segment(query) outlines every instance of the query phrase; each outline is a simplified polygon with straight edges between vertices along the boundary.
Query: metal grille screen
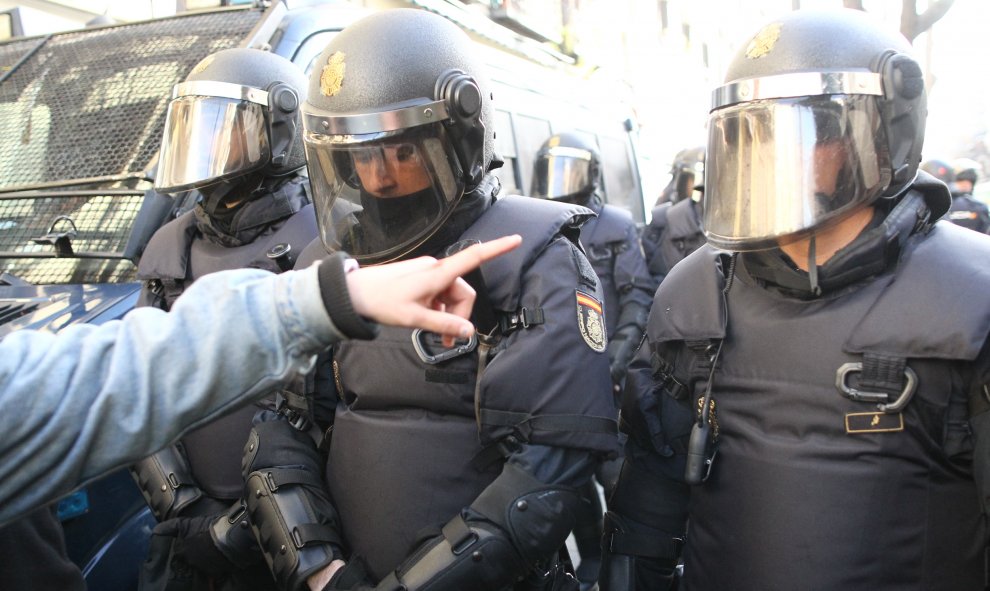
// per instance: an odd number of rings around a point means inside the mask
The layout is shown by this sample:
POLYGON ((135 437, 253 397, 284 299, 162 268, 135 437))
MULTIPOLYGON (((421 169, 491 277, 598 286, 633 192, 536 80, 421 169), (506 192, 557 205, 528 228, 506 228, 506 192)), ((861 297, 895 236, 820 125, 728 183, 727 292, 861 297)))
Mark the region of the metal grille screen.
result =
POLYGON ((146 169, 159 147, 167 102, 173 85, 181 80, 201 58, 218 50, 237 46, 261 16, 261 12, 240 10, 186 16, 108 28, 58 34, 46 40, 24 40, 0 45, 0 170, 0 191, 40 183, 142 172, 146 169))
POLYGON ((23 280, 36 285, 70 284, 121 283, 136 281, 136 265, 125 259, 82 259, 70 258, 48 259, 26 258, 4 258, 0 263, 4 272, 9 273, 23 280))
MULTIPOLYGON (((130 261, 110 259, 74 258, 31 258, 17 256, 22 253, 54 254, 53 245, 36 243, 34 239, 44 236, 58 216, 68 216, 75 228, 75 235, 71 240, 72 249, 78 255, 101 253, 113 256, 123 252, 135 218, 143 200, 143 192, 127 195, 72 196, 72 192, 66 192, 66 196, 16 199, 0 199, 0 252, 4 253, 0 261, 0 270, 36 284, 92 283, 130 281, 134 275, 134 265, 130 261)), ((73 227, 63 220, 55 226, 55 231, 66 231, 73 227)))
MULTIPOLYGON (((234 10, 192 15, 107 28, 66 33, 39 39, 17 40, 0 45, 0 193, 9 192, 0 202, 0 270, 34 284, 111 283, 133 281, 136 269, 132 262, 121 258, 149 182, 114 183, 107 179, 77 193, 71 188, 45 192, 11 192, 49 184, 126 175, 141 176, 159 149, 166 107, 172 89, 203 57, 216 51, 237 46, 263 14, 255 10, 234 10), (70 244, 77 258, 53 258, 54 246, 35 243, 60 215, 69 217, 76 229, 70 244), (129 195, 124 186, 138 189, 129 195)), ((72 228, 67 222, 59 223, 58 232, 72 228)))

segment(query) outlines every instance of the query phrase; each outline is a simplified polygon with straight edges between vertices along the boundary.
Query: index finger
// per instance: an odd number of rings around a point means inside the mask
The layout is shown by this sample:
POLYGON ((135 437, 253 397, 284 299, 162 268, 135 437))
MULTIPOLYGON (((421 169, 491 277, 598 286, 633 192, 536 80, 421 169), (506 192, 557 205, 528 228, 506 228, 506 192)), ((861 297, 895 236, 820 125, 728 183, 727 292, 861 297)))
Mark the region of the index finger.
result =
POLYGON ((516 248, 522 241, 522 237, 518 235, 512 235, 472 246, 455 254, 440 260, 440 267, 443 273, 450 279, 462 276, 474 269, 484 262, 497 257, 516 248))

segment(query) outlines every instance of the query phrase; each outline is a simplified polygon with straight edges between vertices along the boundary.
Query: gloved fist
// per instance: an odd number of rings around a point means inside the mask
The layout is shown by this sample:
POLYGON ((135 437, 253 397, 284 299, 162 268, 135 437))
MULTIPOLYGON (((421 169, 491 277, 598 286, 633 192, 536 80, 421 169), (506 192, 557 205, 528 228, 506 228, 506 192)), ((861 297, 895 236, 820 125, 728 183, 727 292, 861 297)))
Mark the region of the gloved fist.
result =
POLYGON ((191 566, 213 576, 218 576, 233 571, 237 568, 225 557, 215 545, 210 533, 210 528, 214 521, 223 516, 209 515, 194 517, 180 517, 167 520, 157 525, 152 532, 153 536, 173 538, 173 560, 179 559, 191 566))
POLYGON ((636 336, 635 329, 631 330, 624 329, 617 332, 609 341, 607 352, 610 363, 610 373, 613 385, 613 391, 617 396, 621 391, 629 365, 639 344, 639 340, 636 336))

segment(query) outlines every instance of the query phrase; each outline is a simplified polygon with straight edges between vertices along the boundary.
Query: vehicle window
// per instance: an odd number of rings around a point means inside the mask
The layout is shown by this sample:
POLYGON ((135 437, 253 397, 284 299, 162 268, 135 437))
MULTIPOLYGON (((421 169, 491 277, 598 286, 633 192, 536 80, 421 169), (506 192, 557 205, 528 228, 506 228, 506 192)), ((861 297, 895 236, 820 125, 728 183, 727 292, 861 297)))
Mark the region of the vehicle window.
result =
POLYGON ((511 116, 507 111, 495 110, 495 145, 497 153, 501 156, 504 161, 503 167, 494 172, 501 182, 502 187, 501 194, 506 195, 526 193, 520 190, 519 183, 520 173, 511 116))
POLYGON ((324 31, 312 35, 305 39, 300 45, 291 60, 303 69, 307 75, 312 71, 316 60, 329 42, 340 31, 324 31))
POLYGON ((523 115, 516 115, 515 120, 516 143, 523 190, 524 194, 528 194, 531 189, 534 159, 536 153, 551 134, 550 124, 547 120, 523 115))
POLYGON ((638 179, 632 165, 632 158, 627 141, 623 138, 600 136, 599 143, 604 161, 604 177, 609 203, 627 208, 638 219, 642 217, 640 213, 642 206, 638 179))

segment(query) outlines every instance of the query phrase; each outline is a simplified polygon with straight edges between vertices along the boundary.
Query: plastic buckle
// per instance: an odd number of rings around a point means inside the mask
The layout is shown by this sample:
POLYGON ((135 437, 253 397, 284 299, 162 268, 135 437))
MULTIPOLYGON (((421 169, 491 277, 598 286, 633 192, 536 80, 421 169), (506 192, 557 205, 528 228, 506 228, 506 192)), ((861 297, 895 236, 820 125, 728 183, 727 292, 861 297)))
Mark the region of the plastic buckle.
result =
POLYGON ((472 531, 462 539, 457 541, 451 548, 451 552, 455 555, 459 555, 463 553, 473 546, 479 539, 479 535, 475 532, 472 531))
POLYGON ((436 353, 431 352, 425 340, 425 335, 427 331, 420 329, 415 329, 412 334, 412 343, 417 354, 423 362, 431 365, 435 365, 456 357, 467 354, 477 349, 478 341, 476 333, 472 335, 467 341, 455 346, 436 353))
POLYGON ((863 371, 863 364, 859 362, 854 363, 846 363, 839 367, 836 373, 836 387, 842 395, 856 402, 874 402, 880 412, 889 413, 898 412, 904 408, 914 395, 918 380, 916 373, 909 367, 903 368, 906 381, 905 385, 898 397, 892 402, 888 402, 891 397, 887 392, 872 392, 864 391, 853 388, 846 383, 849 374, 863 371))

